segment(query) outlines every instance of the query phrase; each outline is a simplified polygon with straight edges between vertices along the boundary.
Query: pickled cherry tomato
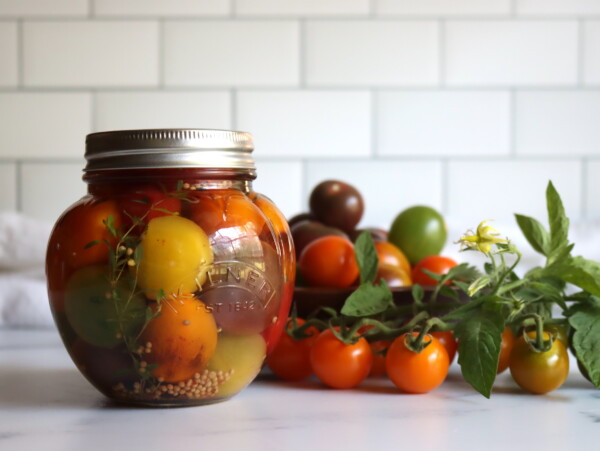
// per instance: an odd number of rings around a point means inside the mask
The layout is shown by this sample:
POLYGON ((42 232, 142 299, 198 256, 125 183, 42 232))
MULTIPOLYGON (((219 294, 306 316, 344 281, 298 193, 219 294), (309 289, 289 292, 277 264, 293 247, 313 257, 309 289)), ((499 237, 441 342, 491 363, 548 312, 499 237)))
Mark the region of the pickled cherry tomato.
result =
POLYGON ((207 235, 198 225, 188 219, 178 216, 162 216, 150 221, 141 241, 142 257, 138 270, 137 278, 139 286, 144 290, 147 297, 155 300, 160 289, 167 295, 175 293, 187 293, 196 291, 206 280, 208 270, 213 260, 213 253, 207 235))
POLYGON ((126 217, 130 219, 135 218, 141 219, 145 224, 155 218, 168 215, 177 214, 181 211, 181 200, 177 198, 170 196, 165 191, 153 186, 144 186, 128 191, 123 194, 120 205, 126 217))
POLYGON ((109 250, 107 243, 112 246, 117 242, 117 238, 111 233, 107 224, 110 220, 110 228, 116 231, 122 224, 121 216, 116 202, 111 200, 96 202, 84 201, 68 212, 62 219, 55 238, 55 245, 61 248, 64 253, 67 264, 73 269, 95 264, 108 262, 109 250))
POLYGON ((123 281, 119 282, 114 291, 109 281, 109 267, 101 265, 92 265, 80 269, 71 276, 67 284, 65 292, 65 311, 68 322, 77 335, 89 344, 100 347, 113 347, 122 342, 123 334, 132 335, 136 333, 143 323, 146 306, 143 296, 131 293, 131 288, 123 281))
POLYGON ((157 316, 149 322, 142 334, 141 343, 151 343, 151 352, 144 356, 145 361, 150 365, 158 365, 151 371, 154 376, 168 382, 178 382, 190 379, 206 367, 217 346, 217 328, 214 318, 205 305, 191 294, 176 294, 163 299, 160 304, 156 303, 151 306, 157 316))

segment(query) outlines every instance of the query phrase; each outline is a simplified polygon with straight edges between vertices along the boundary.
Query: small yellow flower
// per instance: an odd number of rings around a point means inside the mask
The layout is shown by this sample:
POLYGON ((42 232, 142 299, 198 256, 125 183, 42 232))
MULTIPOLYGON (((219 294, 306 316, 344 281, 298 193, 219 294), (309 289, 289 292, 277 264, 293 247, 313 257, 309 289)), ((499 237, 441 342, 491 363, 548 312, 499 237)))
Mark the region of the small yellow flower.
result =
POLYGON ((463 246, 465 248, 478 250, 486 254, 490 252, 493 244, 507 242, 507 239, 497 238, 500 234, 496 229, 486 224, 491 220, 484 220, 478 226, 475 234, 471 230, 467 231, 467 235, 460 238, 459 241, 463 246))

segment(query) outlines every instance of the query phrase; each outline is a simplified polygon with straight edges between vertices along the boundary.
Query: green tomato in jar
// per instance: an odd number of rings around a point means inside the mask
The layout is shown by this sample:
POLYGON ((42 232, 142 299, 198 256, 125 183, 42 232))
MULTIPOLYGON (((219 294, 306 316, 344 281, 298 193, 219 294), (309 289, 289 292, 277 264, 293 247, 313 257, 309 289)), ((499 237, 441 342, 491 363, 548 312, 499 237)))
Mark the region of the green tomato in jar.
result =
POLYGON ((144 297, 134 293, 132 289, 124 279, 118 282, 115 288, 111 289, 108 267, 101 265, 94 265, 82 268, 75 272, 68 281, 65 292, 65 312, 68 323, 79 337, 89 344, 100 347, 111 348, 122 342, 124 335, 133 335, 138 332, 144 321, 146 305, 144 297))
POLYGON ((229 373, 229 379, 220 387, 216 396, 219 398, 226 398, 235 395, 248 385, 257 375, 260 371, 266 356, 266 344, 264 338, 259 334, 241 336, 220 334, 218 340, 216 349, 208 364, 207 369, 212 371, 229 373))
POLYGON ((138 270, 137 278, 139 286, 144 290, 147 297, 155 300, 160 289, 167 295, 194 292, 205 282, 208 270, 213 261, 213 253, 207 236, 201 227, 191 220, 174 215, 152 218, 142 236, 141 245, 142 255, 138 270))

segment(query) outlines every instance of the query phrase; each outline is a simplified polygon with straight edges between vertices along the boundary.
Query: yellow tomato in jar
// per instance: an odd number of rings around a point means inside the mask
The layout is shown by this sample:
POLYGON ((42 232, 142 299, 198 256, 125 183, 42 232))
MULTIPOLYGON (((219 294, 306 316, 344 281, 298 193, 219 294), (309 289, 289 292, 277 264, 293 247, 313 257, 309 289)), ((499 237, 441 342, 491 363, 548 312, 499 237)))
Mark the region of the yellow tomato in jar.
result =
POLYGON ((256 377, 260 370, 264 361, 266 354, 266 345, 265 341, 261 335, 257 334, 241 336, 223 334, 219 338, 216 350, 208 365, 208 369, 212 371, 228 374, 229 378, 219 389, 217 393, 217 397, 222 398, 228 397, 236 394, 244 388, 256 377))
POLYGON ((144 290, 147 297, 155 300, 160 289, 167 295, 179 293, 188 293, 196 291, 206 280, 208 270, 213 261, 213 253, 207 236, 203 229, 191 220, 179 216, 174 215, 154 218, 148 224, 141 241, 142 255, 138 270, 137 278, 139 286, 144 290))

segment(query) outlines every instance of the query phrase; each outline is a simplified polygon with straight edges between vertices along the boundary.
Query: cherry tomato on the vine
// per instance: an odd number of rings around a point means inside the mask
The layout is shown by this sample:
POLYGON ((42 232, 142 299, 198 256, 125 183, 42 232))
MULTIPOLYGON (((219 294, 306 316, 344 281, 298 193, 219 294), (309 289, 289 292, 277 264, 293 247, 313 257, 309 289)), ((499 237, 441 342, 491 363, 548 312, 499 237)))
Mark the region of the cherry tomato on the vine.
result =
MULTIPOLYGON (((543 352, 538 352, 532 349, 524 337, 520 336, 516 341, 511 352, 510 361, 510 371, 513 378, 518 385, 525 390, 535 394, 544 394, 559 388, 567 378, 569 371, 569 357, 565 346, 562 341, 555 339, 550 350, 543 352)), ((537 333, 533 332, 526 333, 531 339, 535 339, 537 333)), ((550 336, 547 332, 543 332, 544 340, 548 340, 550 336)))
POLYGON ((506 326, 501 336, 501 345, 498 364, 497 374, 504 372, 508 368, 510 359, 511 352, 514 345, 516 339, 511 329, 507 326, 506 326))
POLYGON ((404 334, 394 340, 387 353, 386 360, 386 368, 388 376, 396 386, 405 392, 417 394, 429 392, 439 386, 446 378, 450 363, 447 351, 437 338, 430 335, 425 338, 425 343, 430 343, 419 353, 410 350, 405 343, 409 334, 404 334))
POLYGON ((334 335, 331 329, 325 329, 317 338, 311 347, 310 358, 311 364, 314 374, 326 385, 333 388, 343 389, 355 387, 367 377, 372 366, 373 356, 369 343, 364 338, 360 338, 357 342, 351 345, 345 344, 334 335))
POLYGON ((449 361, 451 364, 454 359, 456 352, 458 348, 458 343, 454 336, 452 331, 438 331, 434 332, 430 332, 431 335, 438 339, 445 348, 448 354, 449 361))
POLYGON ((350 286, 357 278, 359 274, 359 269, 356 261, 353 244, 349 239, 337 236, 329 235, 316 239, 305 247, 300 256, 298 264, 299 269, 304 280, 311 286, 332 287, 341 288, 350 286))
MULTIPOLYGON (((307 332, 311 336, 298 341, 293 338, 286 332, 283 333, 279 341, 267 359, 267 364, 274 374, 280 378, 289 381, 298 381, 304 379, 312 374, 312 370, 310 362, 310 350, 319 333, 317 329, 310 327, 307 332)), ((297 318, 297 325, 300 326, 305 322, 302 318, 297 318)))
POLYGON ((440 275, 444 275, 451 269, 457 265, 456 261, 448 257, 435 255, 433 256, 425 257, 414 266, 412 274, 413 283, 427 286, 437 285, 437 281, 421 270, 425 269, 433 273, 440 275))

